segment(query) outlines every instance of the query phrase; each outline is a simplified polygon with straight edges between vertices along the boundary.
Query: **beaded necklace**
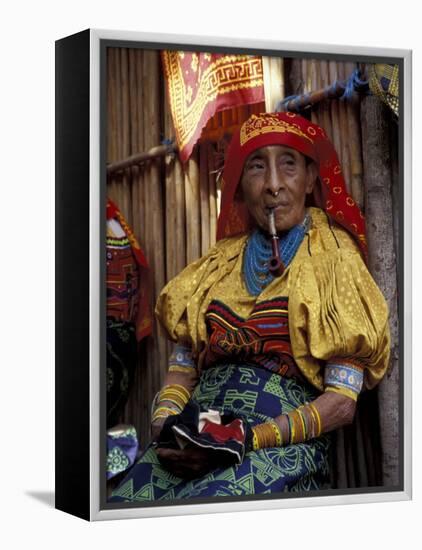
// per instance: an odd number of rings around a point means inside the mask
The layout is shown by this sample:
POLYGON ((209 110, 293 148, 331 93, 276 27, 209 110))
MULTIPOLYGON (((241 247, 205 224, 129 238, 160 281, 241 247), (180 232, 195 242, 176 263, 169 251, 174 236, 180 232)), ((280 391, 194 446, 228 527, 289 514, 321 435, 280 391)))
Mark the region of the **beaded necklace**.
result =
MULTIPOLYGON (((269 260, 272 255, 271 240, 259 229, 255 229, 251 234, 246 244, 243 262, 243 273, 248 292, 252 295, 259 295, 262 291, 275 277, 268 269, 268 264, 269 260)), ((310 215, 306 214, 303 222, 293 227, 279 238, 279 246, 280 256, 284 266, 287 267, 292 260, 310 227, 310 215)))

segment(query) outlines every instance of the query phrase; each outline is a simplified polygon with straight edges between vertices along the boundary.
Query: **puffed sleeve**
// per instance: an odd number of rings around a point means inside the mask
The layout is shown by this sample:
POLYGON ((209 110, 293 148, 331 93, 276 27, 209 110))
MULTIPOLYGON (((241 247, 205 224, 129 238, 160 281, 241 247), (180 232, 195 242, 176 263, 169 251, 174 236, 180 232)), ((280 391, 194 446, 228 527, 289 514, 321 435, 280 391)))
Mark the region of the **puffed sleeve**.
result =
POLYGON ((173 341, 185 344, 190 347, 195 355, 200 351, 202 345, 206 340, 206 329, 204 316, 210 291, 219 280, 233 268, 232 258, 229 253, 234 247, 227 247, 227 242, 230 246, 230 239, 219 241, 207 254, 190 264, 166 285, 161 292, 158 298, 155 310, 158 319, 165 330, 169 338, 173 341))
POLYGON ((297 266, 292 274, 291 291, 289 298, 289 322, 293 354, 300 368, 309 381, 322 390, 337 388, 339 393, 343 384, 346 389, 350 386, 351 391, 358 393, 363 385, 369 389, 375 386, 383 377, 388 367, 390 351, 390 337, 388 317, 388 308, 385 300, 358 252, 340 248, 334 251, 307 258, 297 266))

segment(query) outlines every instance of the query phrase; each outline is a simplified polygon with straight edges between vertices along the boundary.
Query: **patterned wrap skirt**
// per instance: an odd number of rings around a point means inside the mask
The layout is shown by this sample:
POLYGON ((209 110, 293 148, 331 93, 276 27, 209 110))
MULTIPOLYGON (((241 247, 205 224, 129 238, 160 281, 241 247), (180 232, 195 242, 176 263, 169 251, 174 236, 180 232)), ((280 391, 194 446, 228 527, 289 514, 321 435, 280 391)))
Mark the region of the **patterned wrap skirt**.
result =
MULTIPOLYGON (((309 442, 248 452, 240 465, 218 468, 197 479, 187 480, 174 476, 161 465, 153 448, 149 448, 135 464, 109 498, 109 502, 126 502, 141 503, 146 501, 236 496, 305 491, 327 488, 329 480, 328 451, 330 438, 324 435, 309 442)), ((200 405, 201 410, 215 409, 222 413, 237 413, 247 420, 251 426, 264 422, 280 414, 288 412, 316 398, 317 394, 313 387, 294 378, 287 378, 254 365, 222 364, 204 370, 192 396, 200 405)))

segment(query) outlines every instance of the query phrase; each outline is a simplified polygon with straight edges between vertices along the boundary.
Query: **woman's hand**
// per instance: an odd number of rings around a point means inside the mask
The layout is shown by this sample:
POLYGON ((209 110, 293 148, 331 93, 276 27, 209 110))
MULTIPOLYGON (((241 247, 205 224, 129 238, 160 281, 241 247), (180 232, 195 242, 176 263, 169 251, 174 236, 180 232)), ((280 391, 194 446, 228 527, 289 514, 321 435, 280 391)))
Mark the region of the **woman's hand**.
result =
POLYGON ((206 449, 198 448, 187 448, 180 450, 165 448, 156 448, 156 453, 161 463, 169 472, 178 477, 186 479, 195 479, 203 476, 219 466, 214 452, 206 449))

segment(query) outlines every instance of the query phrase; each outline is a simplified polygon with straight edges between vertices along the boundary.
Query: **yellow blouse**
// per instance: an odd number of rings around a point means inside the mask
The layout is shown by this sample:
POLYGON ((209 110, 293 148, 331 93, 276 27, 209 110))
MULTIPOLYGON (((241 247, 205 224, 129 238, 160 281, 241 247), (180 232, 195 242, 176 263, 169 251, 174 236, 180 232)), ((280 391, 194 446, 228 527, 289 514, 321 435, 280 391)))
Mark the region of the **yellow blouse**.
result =
POLYGON ((257 303, 277 297, 288 297, 288 309, 289 329, 293 355, 302 373, 318 390, 323 390, 323 364, 332 357, 352 360, 364 367, 364 386, 370 389, 379 382, 388 368, 390 349, 390 339, 387 303, 367 269, 356 244, 348 232, 335 224, 330 224, 325 213, 318 208, 310 208, 311 228, 299 248, 294 258, 281 277, 276 278, 257 296, 251 296, 246 289, 242 273, 242 264, 247 235, 221 240, 200 259, 190 264, 164 287, 157 301, 156 314, 171 340, 191 346, 196 358, 207 345, 205 314, 211 301, 217 299, 227 305, 234 313, 246 319, 257 303))

